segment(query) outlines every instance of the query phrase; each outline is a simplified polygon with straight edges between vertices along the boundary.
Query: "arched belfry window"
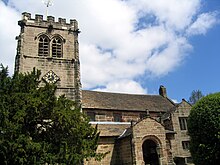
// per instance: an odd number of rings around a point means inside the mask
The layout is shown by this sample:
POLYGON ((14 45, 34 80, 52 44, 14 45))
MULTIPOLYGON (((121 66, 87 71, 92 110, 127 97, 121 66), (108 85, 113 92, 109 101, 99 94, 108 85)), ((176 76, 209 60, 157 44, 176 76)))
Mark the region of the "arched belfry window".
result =
POLYGON ((47 36, 43 35, 39 37, 38 51, 38 55, 41 56, 49 56, 49 38, 47 36))
POLYGON ((55 37, 52 41, 52 57, 56 57, 61 58, 62 56, 62 42, 61 38, 57 37, 55 37))
POLYGON ((40 34, 38 38, 38 55, 43 57, 47 57, 62 58, 63 56, 63 44, 65 41, 62 37, 56 34, 51 36, 50 34, 49 36, 45 34, 40 34))

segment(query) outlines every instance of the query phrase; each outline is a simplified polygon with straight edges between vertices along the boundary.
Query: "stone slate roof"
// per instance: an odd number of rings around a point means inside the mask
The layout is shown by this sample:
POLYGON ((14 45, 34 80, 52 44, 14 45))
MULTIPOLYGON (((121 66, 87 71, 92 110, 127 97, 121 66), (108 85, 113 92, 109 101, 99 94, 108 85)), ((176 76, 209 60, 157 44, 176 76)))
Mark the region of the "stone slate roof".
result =
POLYGON ((86 109, 95 109, 112 110, 133 111, 146 111, 147 108, 151 113, 151 111, 156 112, 165 112, 169 111, 173 106, 174 108, 174 104, 172 104, 170 100, 159 95, 145 95, 129 94, 113 93, 101 92, 84 90, 82 92, 82 107, 86 109))
POLYGON ((130 124, 98 124, 97 126, 99 133, 100 131, 100 136, 113 136, 117 137, 121 135, 126 128, 130 127, 130 124))

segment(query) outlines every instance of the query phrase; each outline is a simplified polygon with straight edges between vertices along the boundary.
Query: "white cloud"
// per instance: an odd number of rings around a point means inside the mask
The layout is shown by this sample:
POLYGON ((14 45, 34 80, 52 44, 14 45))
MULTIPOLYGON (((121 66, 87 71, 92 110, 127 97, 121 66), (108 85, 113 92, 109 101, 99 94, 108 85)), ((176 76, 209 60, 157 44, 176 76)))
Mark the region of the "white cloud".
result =
POLYGON ((139 94, 143 94, 147 93, 147 90, 142 88, 140 84, 134 81, 130 80, 118 80, 120 81, 112 82, 108 83, 105 88, 97 88, 96 90, 100 91, 109 92, 124 93, 139 94))
MULTIPOLYGON (((54 0, 54 5, 49 8, 49 14, 56 17, 75 18, 78 20, 81 32, 80 37, 80 55, 81 61, 82 83, 84 88, 96 88, 101 90, 140 93, 147 92, 147 90, 134 80, 140 76, 148 76, 159 77, 164 76, 180 65, 188 54, 192 47, 188 41, 188 37, 200 29, 199 34, 204 33, 217 22, 209 19, 216 20, 216 15, 209 13, 198 14, 201 4, 201 0, 159 0, 155 1, 149 0, 85 0, 81 1, 73 0, 54 0), (194 17, 198 17, 197 21, 193 21, 194 17)), ((9 0, 9 4, 14 7, 6 6, 0 1, 0 20, 5 19, 0 24, 1 29, 0 33, 11 35, 1 35, 0 44, 0 48, 5 54, 5 56, 0 56, 0 60, 5 64, 9 65, 12 71, 13 60, 15 55, 16 43, 13 38, 18 34, 18 25, 17 27, 18 14, 24 11, 40 14, 46 13, 46 8, 41 1, 29 0, 9 0), (11 28, 5 29, 6 23, 11 28)))
POLYGON ((199 15, 198 16, 195 22, 192 23, 187 30, 187 33, 189 36, 192 35, 206 34, 208 30, 214 26, 215 24, 219 23, 219 20, 217 20, 217 12, 211 12, 207 13, 203 13, 199 15))
POLYGON ((170 28, 172 28, 176 30, 180 30, 183 29, 188 26, 192 20, 192 18, 196 13, 200 7, 201 3, 201 0, 154 0, 156 1, 148 0, 129 0, 130 4, 135 7, 136 7, 139 12, 143 15, 145 13, 150 13, 156 16, 156 19, 160 24, 164 24, 170 28))
POLYGON ((179 65, 180 65, 186 55, 187 51, 191 50, 192 47, 187 42, 185 38, 175 38, 177 39, 173 39, 172 42, 168 43, 170 44, 160 52, 156 52, 147 62, 147 70, 154 76, 159 76, 168 74, 171 70, 175 68, 179 65))
POLYGON ((9 70, 11 74, 12 74, 14 67, 14 62, 16 51, 16 43, 15 38, 19 33, 19 27, 17 26, 17 22, 19 19, 20 15, 13 9, 9 7, 6 7, 4 3, 1 0, 0 2, 0 37, 0 48, 1 52, 0 59, 0 63, 4 64, 4 65, 9 67, 9 70))
POLYGON ((179 101, 177 99, 173 99, 171 100, 175 103, 179 103, 179 101))

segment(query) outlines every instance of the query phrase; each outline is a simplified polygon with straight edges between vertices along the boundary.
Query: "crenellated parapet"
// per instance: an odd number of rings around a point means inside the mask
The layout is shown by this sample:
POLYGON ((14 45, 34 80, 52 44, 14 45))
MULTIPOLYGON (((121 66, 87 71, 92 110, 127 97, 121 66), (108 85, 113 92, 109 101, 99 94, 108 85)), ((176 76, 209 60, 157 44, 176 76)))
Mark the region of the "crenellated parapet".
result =
POLYGON ((80 74, 79 51, 79 47, 78 36, 79 32, 78 23, 75 19, 70 19, 69 23, 63 18, 56 18, 52 16, 47 16, 45 19, 43 15, 36 14, 34 18, 32 17, 30 13, 24 12, 21 19, 18 23, 21 28, 19 36, 16 37, 18 43, 15 67, 15 70, 19 72, 24 73, 32 71, 33 67, 37 69, 41 70, 42 76, 42 80, 40 85, 44 85, 45 82, 50 83, 56 84, 57 88, 56 92, 57 96, 64 95, 68 98, 74 100, 79 106, 81 102, 81 89, 80 74))
POLYGON ((21 19, 18 23, 21 27, 26 26, 31 26, 36 27, 51 28, 59 30, 66 30, 79 33, 80 32, 78 26, 78 22, 74 19, 70 19, 69 23, 67 23, 65 18, 58 18, 58 21, 55 21, 55 17, 51 16, 47 16, 47 19, 45 20, 43 19, 43 15, 35 14, 35 18, 32 18, 30 13, 25 12, 23 13, 22 14, 22 21, 21 19))

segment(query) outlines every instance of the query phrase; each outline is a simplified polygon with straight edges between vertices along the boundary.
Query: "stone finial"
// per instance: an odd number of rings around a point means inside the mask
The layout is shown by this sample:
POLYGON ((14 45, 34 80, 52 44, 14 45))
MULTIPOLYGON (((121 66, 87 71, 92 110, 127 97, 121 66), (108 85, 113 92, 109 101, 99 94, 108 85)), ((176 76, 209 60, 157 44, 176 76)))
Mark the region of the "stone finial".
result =
POLYGON ((148 109, 146 109, 146 113, 147 111, 146 117, 150 117, 150 113, 148 109))
POLYGON ((26 12, 25 12, 22 13, 22 18, 23 20, 27 20, 31 19, 31 14, 26 12))
POLYGON ((166 98, 167 96, 166 88, 162 85, 161 85, 159 89, 159 94, 164 97, 166 98))
POLYGON ((36 14, 35 17, 35 21, 38 22, 43 22, 43 15, 36 14))
POLYGON ((132 128, 134 125, 134 121, 132 120, 130 122, 132 128))

